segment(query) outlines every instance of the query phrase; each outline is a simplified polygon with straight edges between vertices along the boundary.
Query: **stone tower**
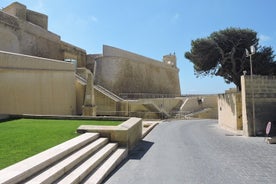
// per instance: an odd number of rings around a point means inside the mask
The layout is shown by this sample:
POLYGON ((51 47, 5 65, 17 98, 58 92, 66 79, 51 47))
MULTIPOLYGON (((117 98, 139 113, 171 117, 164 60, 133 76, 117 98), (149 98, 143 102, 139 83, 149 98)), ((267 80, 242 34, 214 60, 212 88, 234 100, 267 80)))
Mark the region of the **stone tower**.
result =
POLYGON ((171 53, 168 55, 163 56, 163 62, 175 68, 176 68, 176 57, 175 53, 171 54, 171 53))

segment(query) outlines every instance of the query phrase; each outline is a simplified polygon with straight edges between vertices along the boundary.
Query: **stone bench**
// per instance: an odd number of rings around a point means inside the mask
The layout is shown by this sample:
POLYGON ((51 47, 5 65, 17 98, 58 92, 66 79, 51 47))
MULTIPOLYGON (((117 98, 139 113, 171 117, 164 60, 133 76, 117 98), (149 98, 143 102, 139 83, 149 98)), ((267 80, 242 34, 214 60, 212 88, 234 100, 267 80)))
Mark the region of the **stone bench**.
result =
POLYGON ((112 142, 118 142, 119 146, 126 147, 130 150, 131 150, 142 137, 142 119, 140 118, 131 118, 117 126, 103 126, 85 125, 81 125, 77 130, 78 133, 82 133, 89 132, 99 133, 101 137, 107 137, 112 142))

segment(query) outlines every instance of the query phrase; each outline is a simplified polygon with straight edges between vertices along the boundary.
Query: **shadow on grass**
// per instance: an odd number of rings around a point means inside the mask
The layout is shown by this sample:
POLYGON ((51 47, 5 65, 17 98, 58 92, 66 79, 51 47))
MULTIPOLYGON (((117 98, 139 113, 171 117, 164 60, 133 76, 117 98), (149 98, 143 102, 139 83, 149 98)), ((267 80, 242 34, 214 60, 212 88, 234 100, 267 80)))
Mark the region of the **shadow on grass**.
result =
POLYGON ((6 122, 19 119, 21 118, 15 115, 8 115, 0 114, 0 123, 6 122))

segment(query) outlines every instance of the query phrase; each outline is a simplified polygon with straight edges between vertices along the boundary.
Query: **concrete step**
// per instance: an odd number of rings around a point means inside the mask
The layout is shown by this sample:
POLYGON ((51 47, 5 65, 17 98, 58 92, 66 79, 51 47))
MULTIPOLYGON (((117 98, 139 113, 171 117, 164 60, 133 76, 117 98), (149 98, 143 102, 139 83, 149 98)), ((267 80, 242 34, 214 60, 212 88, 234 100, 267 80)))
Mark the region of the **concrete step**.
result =
POLYGON ((71 155, 49 168, 38 175, 31 179, 26 182, 28 184, 34 184, 51 183, 55 181, 63 175, 85 159, 90 155, 94 153, 108 143, 108 139, 106 138, 100 138, 98 139, 79 150, 75 152, 71 155))
POLYGON ((86 178, 86 180, 82 183, 87 184, 100 184, 115 168, 126 158, 128 153, 126 148, 119 148, 94 172, 86 178))
POLYGON ((20 182, 25 180, 36 173, 48 167, 59 160, 67 156, 76 150, 77 150, 91 142, 95 140, 99 137, 99 133, 86 133, 77 137, 51 148, 36 155, 28 158, 22 161, 1 170, 0 171, 0 178, 1 184, 20 183, 20 182))
POLYGON ((90 172, 96 168, 113 152, 117 149, 118 144, 116 143, 110 143, 108 144, 84 162, 78 166, 74 168, 74 170, 70 172, 64 177, 60 179, 57 183, 61 184, 80 183, 90 172))

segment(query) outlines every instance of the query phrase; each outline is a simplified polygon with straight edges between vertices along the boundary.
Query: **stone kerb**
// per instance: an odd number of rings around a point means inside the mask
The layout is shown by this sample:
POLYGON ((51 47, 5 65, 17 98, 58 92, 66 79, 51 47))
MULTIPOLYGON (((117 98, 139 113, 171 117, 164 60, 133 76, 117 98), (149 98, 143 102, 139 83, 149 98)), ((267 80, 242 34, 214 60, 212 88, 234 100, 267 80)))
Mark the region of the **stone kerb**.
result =
POLYGON ((85 125, 81 125, 77 130, 78 133, 92 132, 99 133, 101 137, 107 137, 112 142, 118 142, 119 146, 126 147, 130 150, 131 150, 142 137, 142 119, 140 118, 131 118, 117 126, 103 126, 85 125))

